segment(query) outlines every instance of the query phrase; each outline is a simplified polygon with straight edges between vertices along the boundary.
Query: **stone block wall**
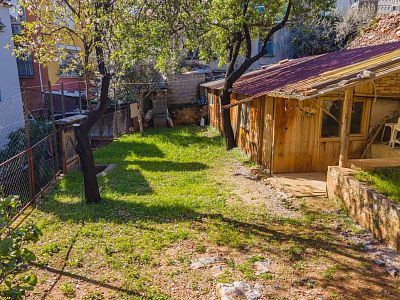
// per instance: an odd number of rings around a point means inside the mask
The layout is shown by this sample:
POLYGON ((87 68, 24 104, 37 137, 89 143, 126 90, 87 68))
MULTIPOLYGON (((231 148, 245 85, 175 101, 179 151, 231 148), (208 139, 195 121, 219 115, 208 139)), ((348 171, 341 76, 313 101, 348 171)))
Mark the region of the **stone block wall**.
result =
POLYGON ((388 198, 374 190, 364 183, 360 182, 353 177, 355 171, 348 169, 337 167, 329 167, 327 179, 327 187, 328 197, 339 200, 349 215, 355 219, 359 224, 371 232, 377 239, 382 240, 390 247, 400 250, 400 207, 388 198))
POLYGON ((199 97, 200 84, 205 82, 205 74, 191 73, 181 74, 173 75, 168 78, 168 106, 180 105, 185 104, 193 103, 193 101, 198 99, 199 97))
POLYGON ((392 74, 394 75, 387 76, 376 80, 375 83, 376 87, 376 91, 378 95, 390 95, 394 94, 399 95, 400 93, 400 88, 399 84, 400 80, 400 74, 392 74))
POLYGON ((207 110, 207 106, 202 106, 194 105, 196 106, 191 106, 180 108, 174 108, 170 109, 170 111, 173 121, 175 125, 199 125, 202 117, 206 117, 208 114, 207 110))

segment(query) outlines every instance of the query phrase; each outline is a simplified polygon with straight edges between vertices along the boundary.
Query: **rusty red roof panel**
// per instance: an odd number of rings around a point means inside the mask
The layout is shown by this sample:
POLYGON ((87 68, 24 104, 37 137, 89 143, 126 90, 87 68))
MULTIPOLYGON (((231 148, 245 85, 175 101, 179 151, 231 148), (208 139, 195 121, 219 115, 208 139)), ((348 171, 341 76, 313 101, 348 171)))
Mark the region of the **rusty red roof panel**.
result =
MULTIPOLYGON (((273 91, 277 91, 291 84, 319 76, 323 73, 355 64, 383 54, 391 52, 400 49, 400 42, 391 43, 354 49, 342 50, 321 55, 302 58, 292 60, 263 69, 243 75, 234 85, 233 91, 237 93, 250 96, 261 95, 273 91)), ((221 83, 217 84, 212 88, 222 88, 221 83)))

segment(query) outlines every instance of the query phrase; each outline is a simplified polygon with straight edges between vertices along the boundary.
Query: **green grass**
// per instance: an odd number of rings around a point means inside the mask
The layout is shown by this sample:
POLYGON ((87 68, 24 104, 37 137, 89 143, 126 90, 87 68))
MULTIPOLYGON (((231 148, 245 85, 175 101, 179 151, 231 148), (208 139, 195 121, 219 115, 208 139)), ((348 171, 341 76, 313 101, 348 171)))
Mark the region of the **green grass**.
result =
MULTIPOLYGON (((81 174, 76 172, 67 175, 53 192, 34 212, 30 219, 44 231, 44 236, 34 248, 39 257, 39 263, 61 266, 61 262, 67 261, 66 265, 78 272, 88 273, 95 272, 96 280, 111 281, 113 276, 117 277, 119 284, 122 288, 145 296, 140 296, 121 294, 130 299, 169 299, 160 292, 161 288, 158 283, 151 280, 150 271, 159 265, 161 256, 167 248, 185 241, 192 241, 195 245, 194 250, 199 253, 206 252, 206 243, 241 249, 246 245, 252 245, 255 237, 238 229, 230 220, 248 221, 251 217, 247 211, 241 210, 239 205, 228 210, 226 200, 233 197, 229 186, 224 186, 222 182, 216 179, 218 172, 224 172, 222 167, 224 163, 235 160, 246 161, 246 157, 237 150, 227 153, 224 148, 223 140, 215 130, 193 127, 179 127, 172 129, 149 130, 144 138, 136 134, 125 136, 94 152, 97 164, 117 164, 116 168, 99 181, 103 202, 96 205, 86 205, 83 198, 82 187, 83 182, 81 174), (99 268, 108 268, 107 274, 96 273, 99 268)), ((186 265, 190 262, 190 257, 183 253, 171 258, 171 264, 186 265)))
MULTIPOLYGON (((256 276, 253 267, 255 262, 270 259, 286 266, 280 270, 292 276, 295 264, 306 266, 314 253, 327 252, 336 249, 337 245, 332 242, 332 232, 329 224, 342 217, 301 208, 302 216, 296 219, 280 217, 262 205, 246 205, 234 191, 234 178, 230 170, 234 162, 248 164, 248 158, 236 149, 227 153, 223 140, 215 130, 196 127, 178 127, 171 129, 149 129, 144 138, 137 134, 127 135, 96 151, 95 158, 97 164, 118 164, 107 176, 98 179, 103 201, 99 204, 86 206, 83 196, 83 178, 78 172, 68 174, 33 212, 29 221, 37 224, 43 232, 43 237, 31 248, 38 256, 37 266, 47 271, 38 271, 39 283, 37 290, 48 289, 49 282, 53 282, 58 271, 64 270, 54 292, 71 298, 74 293, 83 299, 101 299, 170 300, 168 284, 174 282, 193 299, 200 295, 209 295, 211 287, 218 282, 228 282, 244 280, 270 283, 281 280, 284 275, 269 273, 256 276), (215 278, 190 269, 191 259, 225 252, 226 272, 215 278)), ((296 273, 302 269, 296 266, 296 273)))
POLYGON ((393 169, 387 168, 389 169, 379 169, 371 171, 365 172, 360 172, 355 175, 357 179, 367 183, 381 193, 385 195, 390 198, 397 203, 400 204, 400 168, 391 168, 393 169))

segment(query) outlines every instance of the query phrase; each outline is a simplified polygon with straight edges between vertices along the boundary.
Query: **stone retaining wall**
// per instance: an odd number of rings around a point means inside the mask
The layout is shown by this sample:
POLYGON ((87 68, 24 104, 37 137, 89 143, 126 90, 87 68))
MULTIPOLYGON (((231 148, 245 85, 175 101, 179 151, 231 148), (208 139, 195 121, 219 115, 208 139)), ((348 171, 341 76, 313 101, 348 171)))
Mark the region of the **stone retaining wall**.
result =
POLYGON ((366 184, 356 180, 353 176, 355 171, 348 169, 337 167, 329 167, 327 179, 327 187, 328 197, 334 199, 338 199, 349 215, 355 219, 359 224, 370 231, 377 239, 382 240, 391 247, 400 250, 400 207, 388 198, 374 190, 366 184))

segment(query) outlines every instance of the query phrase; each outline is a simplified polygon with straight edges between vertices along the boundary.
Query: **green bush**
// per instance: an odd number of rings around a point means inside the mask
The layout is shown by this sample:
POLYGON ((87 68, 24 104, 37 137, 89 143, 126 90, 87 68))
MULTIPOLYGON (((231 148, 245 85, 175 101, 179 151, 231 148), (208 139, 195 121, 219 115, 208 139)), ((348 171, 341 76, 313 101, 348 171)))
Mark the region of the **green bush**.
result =
POLYGON ((35 254, 26 248, 27 244, 38 241, 41 234, 40 230, 35 226, 31 224, 16 228, 12 227, 12 220, 10 216, 10 211, 19 205, 18 197, 11 197, 4 198, 0 198, 0 221, 1 225, 0 234, 0 298, 7 299, 22 299, 26 292, 32 290, 37 282, 37 276, 29 271, 29 264, 36 260, 35 254))

